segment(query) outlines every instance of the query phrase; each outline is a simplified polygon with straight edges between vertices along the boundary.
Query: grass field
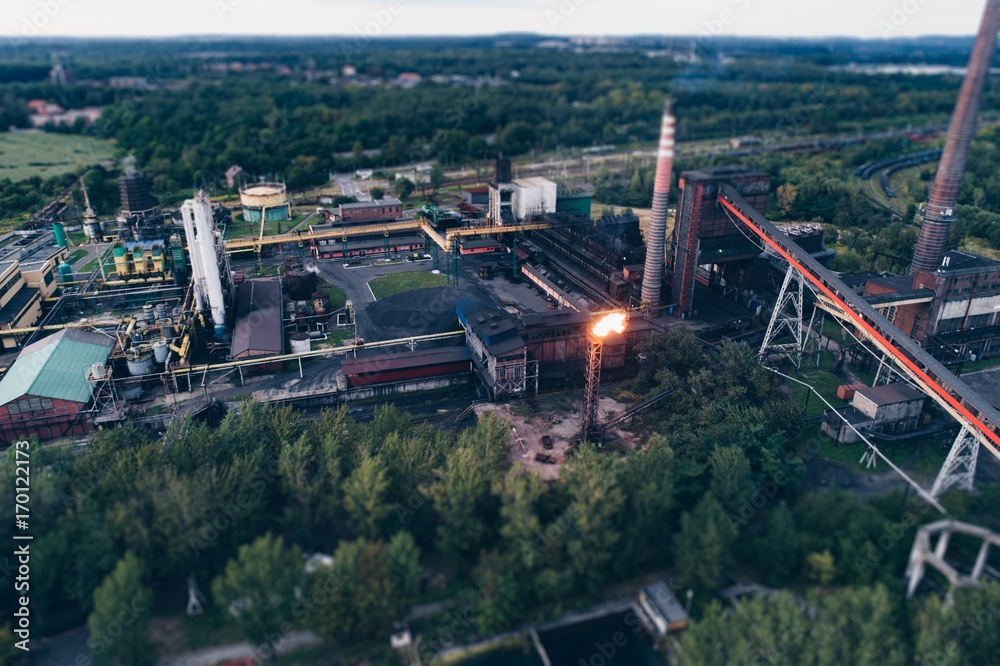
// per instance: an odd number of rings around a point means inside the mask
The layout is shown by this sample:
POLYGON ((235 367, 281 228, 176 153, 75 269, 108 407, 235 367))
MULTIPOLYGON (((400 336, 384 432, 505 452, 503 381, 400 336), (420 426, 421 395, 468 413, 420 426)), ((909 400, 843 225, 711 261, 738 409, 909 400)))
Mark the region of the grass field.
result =
POLYGON ((330 306, 331 310, 339 310, 345 307, 347 297, 345 292, 340 288, 320 278, 317 283, 317 290, 326 292, 330 298, 330 306))
POLYGON ((373 279, 368 283, 375 298, 379 300, 401 293, 415 289, 445 286, 448 279, 444 275, 421 271, 386 275, 373 279))
POLYGON ((66 135, 41 132, 0 133, 0 178, 8 178, 15 182, 35 176, 46 178, 69 172, 81 166, 94 165, 112 157, 114 153, 114 146, 109 142, 78 135, 66 135))

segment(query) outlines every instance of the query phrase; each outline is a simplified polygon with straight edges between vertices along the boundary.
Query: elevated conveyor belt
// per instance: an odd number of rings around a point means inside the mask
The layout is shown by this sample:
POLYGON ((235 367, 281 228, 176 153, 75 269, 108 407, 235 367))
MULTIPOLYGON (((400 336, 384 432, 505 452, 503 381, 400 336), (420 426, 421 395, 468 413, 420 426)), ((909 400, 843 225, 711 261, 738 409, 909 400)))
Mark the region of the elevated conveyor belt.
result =
POLYGON ((551 228, 551 224, 533 223, 516 225, 462 228, 448 229, 443 236, 428 223, 420 220, 413 219, 394 222, 352 226, 314 232, 293 232, 269 236, 232 239, 225 242, 225 252, 258 250, 261 246, 321 240, 343 240, 350 237, 381 235, 409 231, 422 231, 441 248, 445 250, 451 250, 451 241, 461 238, 531 231, 551 228))
POLYGON ((799 271, 816 288, 821 299, 843 312, 844 318, 853 323, 921 389, 961 423, 966 424, 996 457, 1000 458, 1000 413, 970 387, 954 375, 928 353, 840 280, 837 276, 823 266, 745 201, 733 187, 725 184, 720 190, 718 202, 729 212, 735 222, 740 222, 799 271))

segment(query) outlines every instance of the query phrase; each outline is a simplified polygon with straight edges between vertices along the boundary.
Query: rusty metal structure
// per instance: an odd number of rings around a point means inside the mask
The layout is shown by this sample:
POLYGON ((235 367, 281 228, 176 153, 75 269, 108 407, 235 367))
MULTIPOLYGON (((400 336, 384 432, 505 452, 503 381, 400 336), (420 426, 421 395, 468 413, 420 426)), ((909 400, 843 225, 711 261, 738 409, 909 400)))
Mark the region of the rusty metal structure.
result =
POLYGON ((660 305, 665 252, 665 240, 675 138, 675 119, 672 112, 672 102, 668 99, 665 103, 659 144, 657 165, 652 203, 652 212, 646 240, 647 251, 641 297, 645 309, 656 308, 660 305))
POLYGON ((997 33, 1000 28, 1000 0, 988 0, 965 76, 953 114, 943 154, 929 198, 922 216, 922 226, 911 266, 911 273, 919 271, 932 273, 940 267, 945 252, 950 227, 955 218, 954 210, 966 165, 969 148, 974 134, 984 86, 994 52, 997 33))

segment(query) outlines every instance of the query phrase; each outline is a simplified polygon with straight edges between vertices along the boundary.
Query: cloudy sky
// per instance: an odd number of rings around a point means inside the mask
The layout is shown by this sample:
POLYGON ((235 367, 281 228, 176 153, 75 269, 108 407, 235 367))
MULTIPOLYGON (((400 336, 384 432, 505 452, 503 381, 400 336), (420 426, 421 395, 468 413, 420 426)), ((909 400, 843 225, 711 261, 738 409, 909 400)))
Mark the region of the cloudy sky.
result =
POLYGON ((706 34, 819 37, 836 35, 878 38, 893 36, 966 35, 975 33, 985 0, 482 0, 38 0, 3 0, 0 34, 27 36, 148 36, 240 34, 355 34, 360 31, 387 36, 489 34, 514 31, 561 35, 706 34))

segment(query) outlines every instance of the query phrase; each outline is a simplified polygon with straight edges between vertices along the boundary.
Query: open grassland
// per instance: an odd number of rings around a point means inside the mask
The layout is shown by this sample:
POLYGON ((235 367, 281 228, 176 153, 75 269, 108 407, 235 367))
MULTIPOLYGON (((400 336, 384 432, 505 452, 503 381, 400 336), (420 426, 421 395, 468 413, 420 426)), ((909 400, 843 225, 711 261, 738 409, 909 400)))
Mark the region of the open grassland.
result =
POLYGON ((29 132, 0 133, 0 179, 7 178, 14 182, 37 176, 46 178, 73 171, 79 167, 94 165, 112 157, 114 153, 114 145, 110 142, 79 135, 68 135, 27 131, 29 132))
POLYGON ((448 280, 444 275, 421 271, 398 273, 381 276, 370 281, 369 285, 375 298, 381 300, 397 294, 416 289, 445 286, 448 280))

